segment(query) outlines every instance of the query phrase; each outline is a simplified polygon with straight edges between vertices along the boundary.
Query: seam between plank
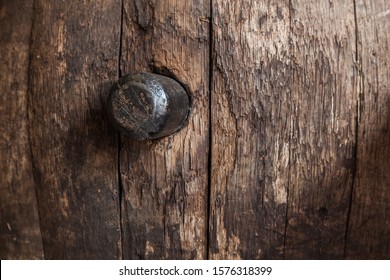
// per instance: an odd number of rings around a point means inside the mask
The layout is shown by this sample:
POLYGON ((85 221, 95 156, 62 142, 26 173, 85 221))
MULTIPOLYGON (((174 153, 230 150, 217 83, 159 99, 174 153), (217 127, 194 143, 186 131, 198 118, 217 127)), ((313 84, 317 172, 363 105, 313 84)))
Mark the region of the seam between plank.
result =
POLYGON ((209 69, 208 67, 209 75, 209 81, 208 88, 209 92, 208 96, 209 102, 209 113, 208 111, 209 119, 209 131, 208 135, 209 139, 208 148, 209 152, 208 157, 208 184, 207 211, 206 237, 206 258, 210 260, 210 238, 212 233, 210 227, 211 223, 210 218, 211 220, 211 199, 212 189, 211 191, 212 185, 211 179, 212 173, 212 106, 213 102, 212 101, 213 76, 213 0, 210 0, 209 13, 209 69))
POLYGON ((360 62, 361 57, 359 54, 359 34, 357 14, 356 0, 353 0, 354 15, 355 25, 355 67, 357 67, 357 78, 358 82, 356 106, 355 129, 355 141, 353 151, 353 155, 354 165, 352 173, 352 177, 351 188, 349 198, 349 202, 347 214, 346 227, 344 239, 344 247, 343 258, 346 259, 347 257, 347 246, 349 234, 350 223, 350 219, 352 206, 354 193, 354 188, 356 181, 357 172, 358 166, 358 155, 359 133, 359 126, 361 118, 362 109, 362 105, 364 90, 364 84, 361 61, 360 62))

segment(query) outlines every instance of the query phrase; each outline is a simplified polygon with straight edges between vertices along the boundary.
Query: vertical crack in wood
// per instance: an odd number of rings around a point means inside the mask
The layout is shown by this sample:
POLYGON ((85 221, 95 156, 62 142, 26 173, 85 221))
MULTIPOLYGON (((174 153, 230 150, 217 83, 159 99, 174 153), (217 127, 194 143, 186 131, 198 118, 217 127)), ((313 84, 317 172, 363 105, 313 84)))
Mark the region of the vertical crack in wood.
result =
MULTIPOLYGON (((291 156, 292 158, 291 151, 291 131, 288 131, 289 135, 288 139, 289 143, 288 160, 289 160, 288 167, 288 176, 286 194, 286 201, 285 222, 284 236, 283 245, 283 259, 285 259, 286 251, 287 234, 288 228, 288 219, 289 197, 289 192, 291 184, 290 185, 291 179, 291 156)), ((292 55, 291 54, 292 50, 291 43, 292 45, 291 38, 293 33, 292 30, 292 0, 289 0, 288 6, 289 8, 289 31, 290 35, 289 42, 289 51, 290 59, 292 59, 292 55)), ((292 70, 293 64, 290 60, 289 70, 290 68, 290 74, 292 73, 293 69, 292 70)), ((290 129, 292 129, 291 126, 290 129)))
POLYGON ((124 196, 123 195, 123 186, 121 176, 121 163, 120 159, 121 149, 121 136, 119 132, 117 137, 118 141, 117 165, 118 175, 117 173, 118 179, 118 189, 119 219, 120 234, 118 248, 119 250, 118 255, 119 259, 124 259, 123 236, 123 220, 124 222, 123 215, 124 202, 123 200, 124 196))
POLYGON ((352 179, 350 192, 349 199, 349 203, 347 213, 346 225, 346 229, 344 239, 344 247, 343 258, 345 259, 347 255, 347 245, 349 232, 351 211, 352 207, 354 191, 354 187, 356 180, 358 164, 358 152, 359 130, 359 125, 361 118, 363 97, 364 93, 364 83, 362 69, 359 52, 359 34, 357 14, 356 0, 353 0, 354 17, 355 25, 355 66, 357 69, 356 73, 358 85, 357 86, 356 114, 355 121, 355 141, 353 151, 353 156, 354 164, 352 174, 352 179))
MULTIPOLYGON (((118 247, 119 251, 119 259, 124 259, 123 237, 124 233, 123 232, 123 221, 124 223, 123 214, 123 209, 125 204, 123 200, 124 199, 123 192, 123 187, 121 175, 121 134, 118 132, 117 136, 118 140, 117 154, 118 186, 119 219, 120 235, 119 243, 118 247)), ((123 25, 124 5, 123 0, 121 0, 121 8, 120 31, 119 41, 118 64, 118 78, 122 77, 121 61, 122 57, 122 49, 123 43, 122 45, 123 35, 123 25)))
POLYGON ((31 164, 33 174, 34 186, 35 199, 36 201, 38 214, 40 235, 42 241, 43 259, 46 259, 46 248, 42 232, 42 215, 41 211, 40 202, 37 193, 40 185, 36 175, 37 168, 35 164, 35 160, 32 148, 31 129, 31 123, 30 121, 32 118, 30 111, 34 110, 33 109, 31 103, 31 81, 30 77, 32 61, 32 57, 31 50, 33 42, 33 35, 36 17, 36 6, 37 4, 35 0, 34 0, 32 7, 32 12, 30 36, 29 41, 29 54, 27 70, 27 96, 26 109, 28 122, 27 125, 27 139, 29 148, 31 164))
POLYGON ((210 260, 210 242, 211 230, 210 225, 211 225, 210 221, 211 217, 211 191, 212 183, 211 185, 212 159, 212 134, 213 130, 212 123, 212 98, 213 76, 213 37, 213 0, 210 0, 209 7, 209 69, 208 67, 209 75, 209 86, 208 84, 209 92, 209 113, 208 111, 209 117, 209 140, 208 153, 209 151, 208 158, 208 184, 207 211, 206 244, 206 258, 210 260))
POLYGON ((123 36, 123 30, 124 12, 124 4, 123 0, 121 0, 121 11, 120 28, 119 45, 118 63, 118 76, 119 78, 122 77, 121 61, 122 57, 122 52, 123 42, 122 44, 123 36))

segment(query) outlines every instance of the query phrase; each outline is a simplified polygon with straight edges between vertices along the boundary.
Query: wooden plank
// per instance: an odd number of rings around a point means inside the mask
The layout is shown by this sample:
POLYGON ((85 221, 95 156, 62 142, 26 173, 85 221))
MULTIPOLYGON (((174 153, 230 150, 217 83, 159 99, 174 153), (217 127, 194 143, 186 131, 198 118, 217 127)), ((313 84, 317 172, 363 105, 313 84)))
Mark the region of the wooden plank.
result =
POLYGON ((214 0, 213 5, 213 48, 212 125, 212 154, 210 213, 210 259, 266 259, 283 258, 286 208, 287 203, 290 125, 290 105, 291 93, 289 89, 291 77, 289 50, 289 1, 232 1, 214 0))
POLYGON ((34 167, 34 175, 37 185, 37 194, 45 255, 49 259, 115 259, 121 256, 121 248, 117 168, 117 139, 107 120, 104 105, 110 85, 118 78, 118 63, 121 7, 119 1, 61 1, 54 3, 37 0, 34 9, 35 14, 32 36, 30 80, 29 121, 31 136, 31 145, 34 167))
POLYGON ((142 71, 160 73, 175 78, 187 88, 192 100, 192 108, 188 123, 182 130, 174 135, 153 141, 143 142, 133 141, 123 137, 120 162, 123 191, 123 231, 124 257, 132 259, 201 259, 206 257, 207 227, 208 159, 209 131, 209 104, 208 100, 209 76, 209 1, 186 1, 174 0, 172 1, 125 1, 124 10, 121 69, 123 74, 142 71))
POLYGON ((213 12, 215 51, 212 112, 211 228, 210 252, 212 258, 264 258, 268 259, 295 258, 343 258, 348 209, 353 175, 356 103, 356 86, 353 57, 355 38, 353 4, 342 1, 325 2, 321 1, 248 1, 239 2, 217 1, 213 12))
POLYGON ((347 241, 346 257, 353 259, 390 259, 390 141, 390 60, 389 56, 390 44, 390 2, 385 0, 356 0, 357 28, 359 36, 358 45, 358 65, 361 72, 360 89, 359 124, 356 179, 353 188, 352 204, 347 241))
POLYGON ((0 113, 1 117, 0 130, 0 243, 0 259, 43 259, 43 250, 36 199, 28 139, 27 120, 27 96, 28 78, 29 50, 33 9, 33 0, 26 1, 2 1, 0 5, 0 55, 1 59, 0 68, 0 113))
POLYGON ((348 214, 354 171, 356 136, 356 123, 358 88, 358 72, 355 66, 356 39, 353 1, 293 1, 291 3, 291 36, 293 43, 291 44, 292 68, 290 107, 287 119, 290 123, 289 156, 288 202, 285 244, 285 259, 343 259, 348 214))

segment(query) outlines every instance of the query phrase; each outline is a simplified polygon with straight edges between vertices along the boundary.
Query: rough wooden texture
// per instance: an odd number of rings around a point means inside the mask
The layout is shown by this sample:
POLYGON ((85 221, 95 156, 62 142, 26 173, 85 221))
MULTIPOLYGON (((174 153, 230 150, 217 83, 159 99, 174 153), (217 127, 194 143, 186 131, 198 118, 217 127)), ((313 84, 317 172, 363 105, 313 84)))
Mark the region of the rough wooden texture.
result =
MULTIPOLYGON (((289 259, 340 259, 344 258, 345 237, 347 230, 348 211, 354 174, 356 122, 358 90, 358 72, 355 65, 356 38, 353 1, 293 1, 290 6, 291 30, 291 43, 290 47, 291 65, 290 95, 288 99, 289 110, 286 116, 288 123, 289 140, 282 145, 287 145, 289 178, 283 181, 287 189, 287 213, 284 258, 289 259)), ((279 132, 283 132, 284 128, 279 126, 279 132)), ((275 180, 280 181, 279 175, 275 180)))
POLYGON ((352 205, 347 239, 346 258, 359 259, 390 259, 390 253, 390 112, 390 19, 390 2, 386 0, 356 0, 356 10, 358 41, 358 58, 357 65, 360 71, 359 122, 356 177, 353 189, 352 205))
POLYGON ((388 0, 278 1, 171 0, 43 1, 0 1, 0 66, 1 114, 0 163, 0 258, 99 259, 318 259, 388 259, 390 255, 390 69, 390 4, 388 0), (108 123, 104 107, 110 87, 120 76, 135 72, 156 72, 177 79, 187 90, 191 98, 192 109, 186 126, 176 134, 149 142, 134 141, 118 134, 108 123))
POLYGON ((0 259, 38 259, 43 258, 43 251, 32 171, 30 152, 28 144, 27 123, 27 93, 28 79, 29 49, 33 8, 32 1, 0 1, 0 114, 1 118, 0 127, 0 249, 0 259))
POLYGON ((229 1, 215 0, 213 7, 213 50, 212 123, 212 166, 211 170, 210 257, 214 259, 234 259, 283 258, 286 208, 289 173, 289 128, 291 124, 290 103, 290 82, 291 68, 289 56, 289 1, 229 1))
POLYGON ((248 1, 238 2, 217 1, 213 11, 214 63, 212 99, 212 164, 211 183, 210 250, 212 258, 264 258, 268 259, 295 258, 343 258, 347 220, 353 174, 357 83, 354 70, 355 28, 353 3, 314 1, 248 1))
POLYGON ((123 74, 142 71, 163 73, 175 78, 186 86, 190 94, 193 105, 188 125, 174 135, 152 142, 136 142, 122 137, 123 145, 121 150, 120 167, 123 190, 123 230, 124 258, 139 259, 198 259, 206 257, 207 229, 207 206, 209 123, 208 83, 209 79, 209 2, 201 0, 197 1, 137 1, 124 1, 121 69, 123 74))
POLYGON ((61 1, 51 2, 35 0, 31 51, 29 113, 30 136, 35 180, 37 185, 37 195, 45 257, 49 259, 117 259, 121 254, 117 169, 117 140, 107 121, 104 105, 111 83, 118 78, 118 62, 120 27, 120 3, 116 1, 61 1))

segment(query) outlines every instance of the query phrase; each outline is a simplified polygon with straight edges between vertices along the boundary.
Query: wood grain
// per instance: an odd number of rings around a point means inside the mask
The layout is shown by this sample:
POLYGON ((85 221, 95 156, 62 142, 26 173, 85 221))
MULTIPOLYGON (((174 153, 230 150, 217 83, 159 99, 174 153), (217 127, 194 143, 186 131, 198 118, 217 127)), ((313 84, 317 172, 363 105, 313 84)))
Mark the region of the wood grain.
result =
POLYGON ((390 255, 390 92, 389 88, 390 4, 387 0, 307 1, 204 0, 188 1, 175 0, 71 1, 0 1, 0 113, 2 117, 0 145, 0 259, 7 259, 297 259, 388 259, 390 255), (136 72, 154 72, 176 79, 186 88, 191 100, 191 114, 183 129, 171 136, 150 141, 136 141, 119 134, 108 122, 105 104, 111 86, 122 76, 136 72))
POLYGON ((1 117, 0 130, 1 137, 0 142, 0 259, 43 259, 43 250, 33 178, 27 127, 27 95, 30 35, 33 12, 33 1, 0 1, 0 56, 1 60, 0 67, 0 113, 1 117))
POLYGON ((359 89, 359 122, 356 177, 353 189, 352 203, 346 249, 346 258, 357 259, 390 259, 390 253, 390 125, 390 60, 389 56, 390 46, 390 2, 385 0, 356 0, 356 11, 358 38, 358 57, 357 64, 360 72, 359 89))
POLYGON ((154 72, 166 75, 176 79, 186 87, 191 97, 192 107, 187 126, 174 135, 157 140, 146 142, 133 141, 123 137, 120 161, 121 182, 123 189, 123 230, 124 258, 137 259, 197 259, 206 258, 207 246, 208 147, 209 143, 209 104, 208 100, 209 74, 209 1, 137 1, 124 1, 121 69, 123 74, 134 72, 154 72))
POLYGON ((289 1, 223 1, 215 0, 213 6, 213 63, 212 110, 212 146, 210 233, 210 259, 268 259, 283 258, 284 240, 289 171, 290 105, 291 92, 289 88, 291 79, 289 47, 289 1))
POLYGON ((286 181, 288 189, 285 246, 285 259, 342 259, 344 255, 345 237, 347 230, 348 213, 354 172, 356 137, 356 123, 359 74, 355 65, 356 41, 353 1, 312 1, 291 1, 291 43, 290 48, 292 77, 290 81, 289 111, 287 117, 289 124, 288 130, 290 133, 288 145, 289 155, 289 177, 286 181))
POLYGON ((215 1, 213 41, 215 45, 212 100, 212 152, 210 238, 210 250, 212 258, 274 259, 343 258, 348 211, 353 174, 357 85, 356 72, 354 67, 355 31, 353 3, 313 1, 270 1, 266 2, 250 1, 239 1, 235 2, 215 1))
POLYGON ((116 1, 58 1, 54 3, 35 0, 31 53, 29 109, 29 122, 34 171, 34 177, 37 184, 37 194, 45 256, 49 259, 115 259, 121 256, 121 248, 117 170, 117 140, 107 121, 104 105, 111 83, 117 79, 120 30, 120 3, 116 1))

